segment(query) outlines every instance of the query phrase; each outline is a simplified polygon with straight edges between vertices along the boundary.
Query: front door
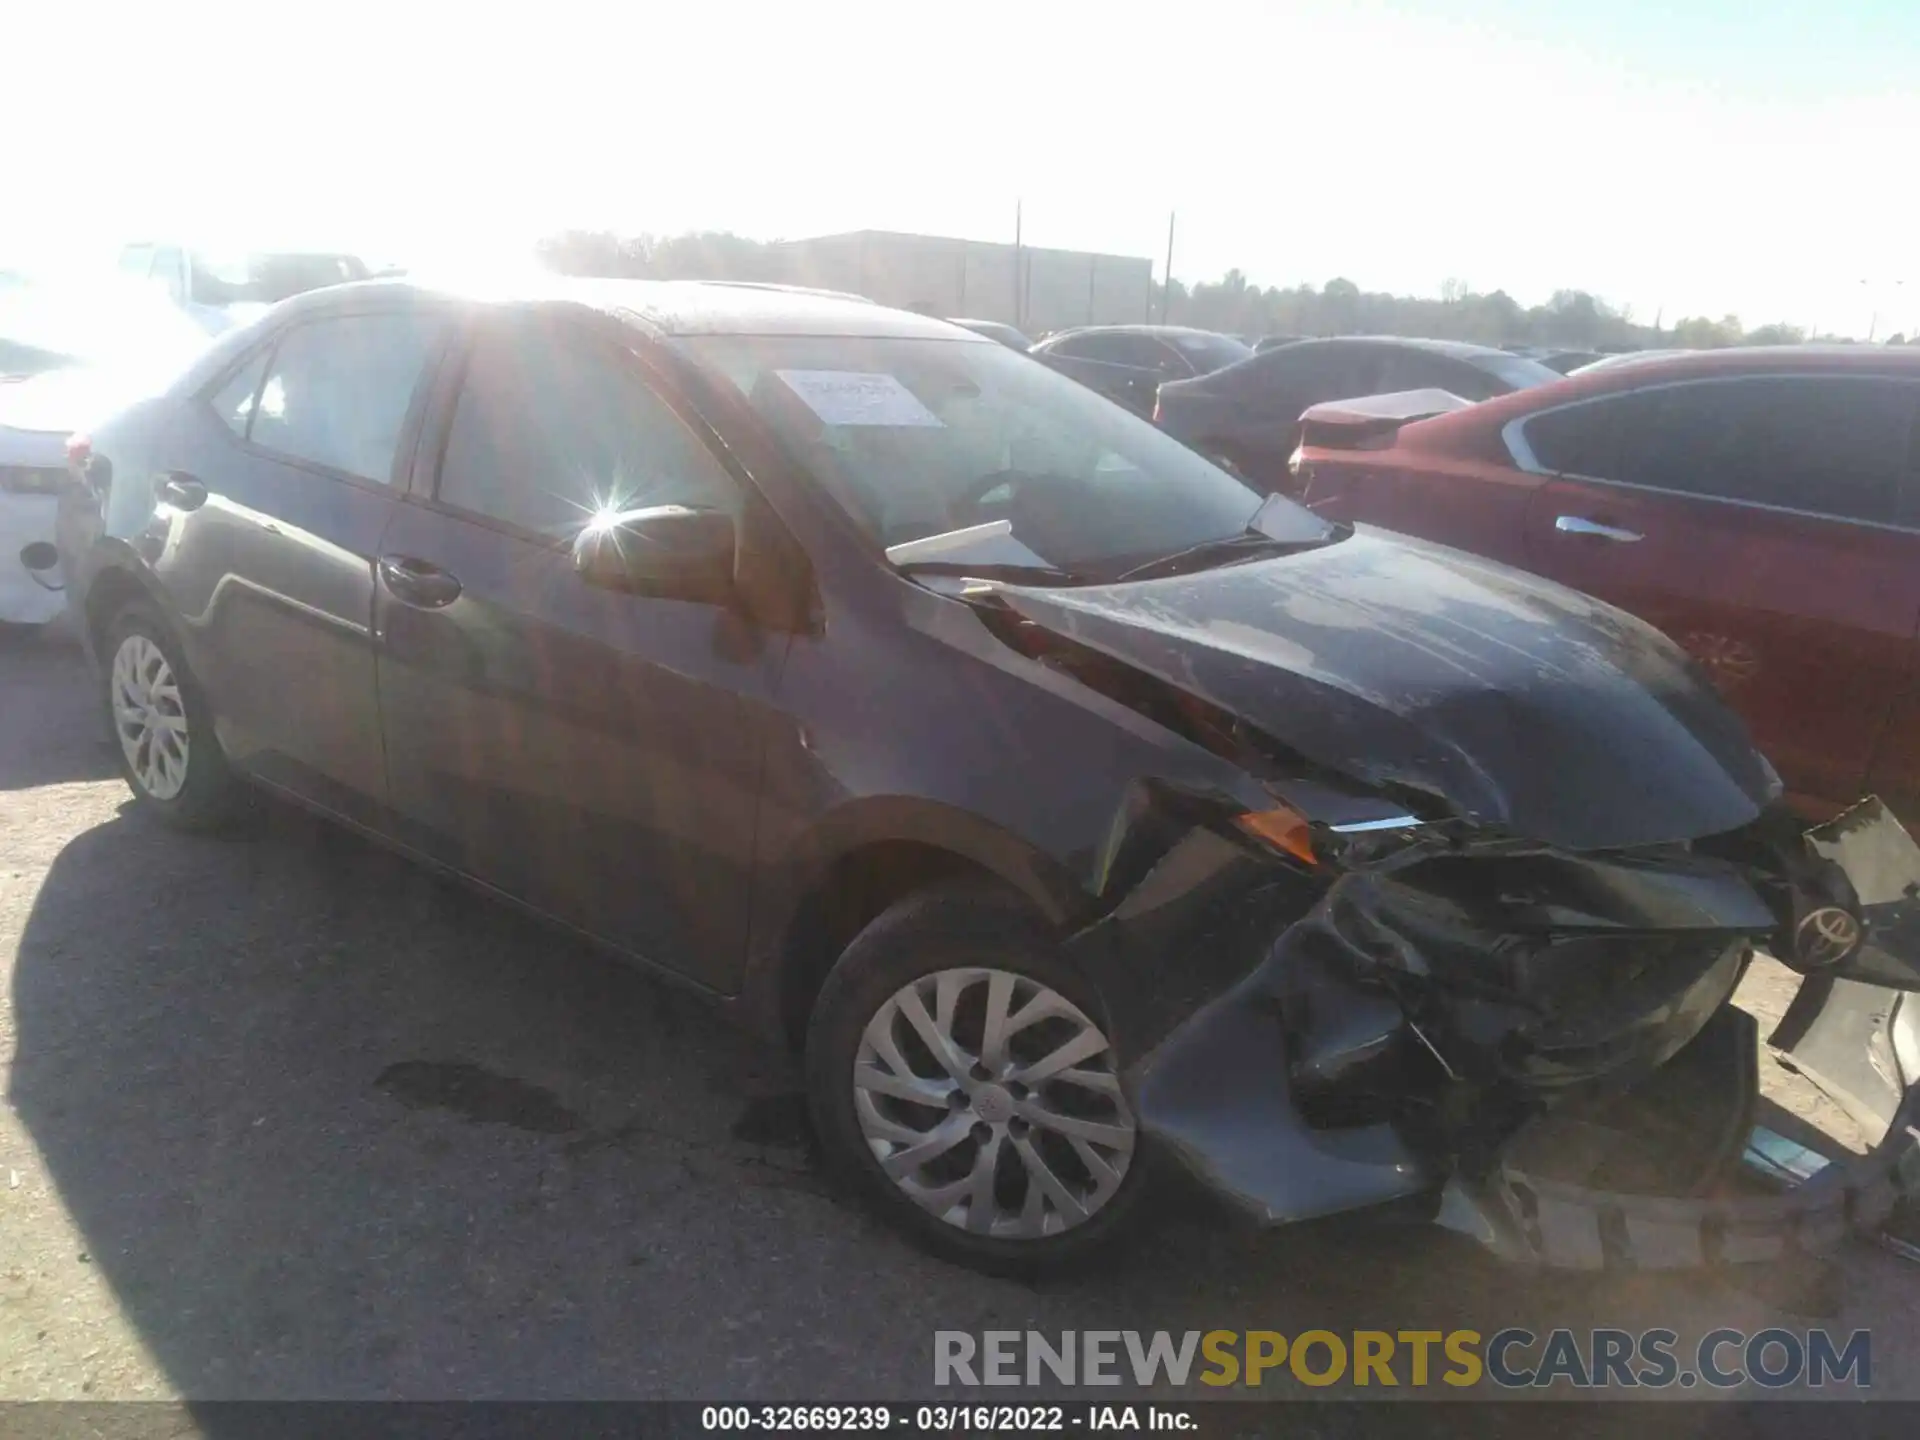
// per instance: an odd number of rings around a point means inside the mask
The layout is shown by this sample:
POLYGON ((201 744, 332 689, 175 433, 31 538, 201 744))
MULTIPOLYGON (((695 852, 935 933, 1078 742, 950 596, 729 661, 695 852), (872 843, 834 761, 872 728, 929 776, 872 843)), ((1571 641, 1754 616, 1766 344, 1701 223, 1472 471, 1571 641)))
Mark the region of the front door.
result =
POLYGON ((363 313, 331 314, 296 324, 249 355, 184 416, 171 442, 169 470, 155 477, 158 498, 179 520, 156 566, 184 617, 192 662, 210 696, 224 747, 237 764, 280 786, 353 818, 376 824, 386 793, 371 638, 374 556, 394 505, 396 460, 420 384, 447 332, 438 309, 387 308, 363 313))
MULTIPOLYGON (((1560 473, 1539 488, 1528 509, 1530 568, 1620 606, 1662 629, 1695 657, 1741 715, 1791 793, 1813 806, 1848 802, 1859 793, 1895 697, 1906 683, 1909 652, 1920 616, 1920 538, 1896 525, 1916 414, 1916 390, 1902 382, 1867 377, 1762 376, 1673 384, 1583 405, 1585 474, 1560 473)), ((1560 441, 1553 427, 1528 425, 1529 437, 1560 441)))
POLYGON ((618 593, 588 585, 572 570, 569 542, 595 512, 679 503, 739 512, 743 489, 654 374, 620 343, 578 321, 528 314, 492 322, 475 336, 436 463, 423 462, 382 543, 378 619, 383 722, 394 806, 407 839, 444 862, 630 952, 729 991, 743 962, 765 714, 786 642, 723 606, 618 593))

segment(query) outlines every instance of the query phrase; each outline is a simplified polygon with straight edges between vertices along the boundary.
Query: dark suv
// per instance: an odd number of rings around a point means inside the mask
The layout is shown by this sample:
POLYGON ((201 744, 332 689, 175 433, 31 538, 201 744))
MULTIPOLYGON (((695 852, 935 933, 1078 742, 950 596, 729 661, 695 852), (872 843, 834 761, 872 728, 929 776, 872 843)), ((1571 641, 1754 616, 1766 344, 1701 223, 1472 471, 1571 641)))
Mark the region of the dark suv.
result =
MULTIPOLYGON (((1747 1032, 1728 1000, 1759 939, 1823 976, 1920 985, 1894 939, 1902 891, 1854 887, 1861 845, 1873 846, 1875 883, 1920 874, 1920 853, 1874 805, 1809 838, 1774 805, 1778 782, 1681 653, 1652 630, 1567 590, 1447 550, 1351 530, 1248 488, 1143 421, 1005 347, 943 322, 831 297, 698 284, 554 283, 550 290, 482 300, 393 282, 342 286, 291 300, 218 344, 168 389, 76 440, 59 526, 70 597, 100 668, 100 703, 141 810, 182 827, 228 820, 248 779, 502 895, 723 1002, 801 1055, 822 1151, 877 1207, 940 1252, 995 1269, 1074 1259, 1136 1216, 1155 1159, 1175 1161, 1267 1224, 1397 1200, 1513 1255, 1556 1262, 1632 1250, 1636 1210, 1523 1172, 1505 1148, 1567 1100, 1618 1093, 1659 1072, 1710 1098, 1698 1153, 1723 1154, 1755 1078, 1718 1062, 1747 1032)), ((1676 1228, 1743 1235, 1743 1254, 1797 1241, 1793 1207, 1664 1199, 1649 1263, 1674 1263, 1676 1228)), ((1911 1048, 1913 1013, 1861 984, 1815 995, 1805 1033, 1911 1048)), ((1866 1224, 1891 1200, 1906 1131, 1826 1191, 1866 1224)), ((1631 1144, 1631 1105, 1581 1117, 1631 1144)))

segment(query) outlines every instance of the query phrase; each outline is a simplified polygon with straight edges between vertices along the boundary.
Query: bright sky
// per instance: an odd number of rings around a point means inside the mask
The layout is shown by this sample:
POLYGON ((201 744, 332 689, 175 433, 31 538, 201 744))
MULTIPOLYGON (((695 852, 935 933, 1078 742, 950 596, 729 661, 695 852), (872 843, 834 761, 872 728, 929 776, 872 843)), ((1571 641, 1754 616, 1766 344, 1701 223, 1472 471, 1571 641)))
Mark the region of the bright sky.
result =
POLYGON ((533 237, 568 225, 661 233, 713 227, 771 239, 871 227, 1010 239, 1018 196, 1029 243, 1162 257, 1169 211, 1178 211, 1174 274, 1210 280, 1236 264, 1262 285, 1349 277, 1364 288, 1431 294, 1450 276, 1533 303, 1561 285, 1589 289, 1649 319, 1735 312, 1750 325, 1777 318, 1847 334, 1919 328, 1920 3, 1915 0, 1349 0, 1013 0, 790 0, 426 5, 405 0, 100 2, 17 6, 6 22, 8 139, 0 259, 106 256, 123 239, 161 237, 267 246, 342 246, 397 260, 522 256, 533 237))

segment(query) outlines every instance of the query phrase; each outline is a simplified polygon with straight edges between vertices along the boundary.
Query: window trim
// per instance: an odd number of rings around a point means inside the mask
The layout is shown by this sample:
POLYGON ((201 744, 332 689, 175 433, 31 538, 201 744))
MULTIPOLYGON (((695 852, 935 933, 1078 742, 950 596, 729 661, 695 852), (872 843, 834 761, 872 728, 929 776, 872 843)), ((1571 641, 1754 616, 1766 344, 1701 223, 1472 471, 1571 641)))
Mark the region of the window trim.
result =
POLYGON ((193 398, 229 438, 243 445, 248 444, 253 421, 266 377, 271 370, 273 356, 278 347, 278 331, 274 336, 262 343, 243 350, 238 358, 222 368, 194 394, 193 398), (260 363, 260 370, 253 389, 250 393, 246 428, 236 433, 213 406, 214 397, 230 382, 255 363, 260 363))
MULTIPOLYGON (((1500 438, 1516 470, 1546 479, 1563 479, 1650 494, 1734 506, 1771 513, 1910 534, 1920 534, 1920 526, 1896 522, 1871 520, 1735 497, 1674 490, 1638 482, 1551 469, 1540 462, 1525 435, 1525 426, 1540 416, 1677 388, 1783 380, 1819 380, 1851 383, 1874 382, 1904 385, 1912 393, 1915 412, 1914 429, 1920 429, 1920 381, 1893 375, 1826 371, 1767 371, 1750 374, 1693 376, 1634 386, 1569 400, 1515 417, 1501 426, 1500 438)), ((1911 515, 1916 502, 1914 483, 1920 479, 1920 455, 1910 449, 1896 492, 1894 514, 1911 515)))
POLYGON ((411 458, 427 399, 434 389, 450 343, 460 327, 455 313, 443 306, 414 303, 444 323, 443 333, 426 354, 398 435, 388 480, 375 480, 305 457, 290 454, 253 441, 251 435, 260 396, 284 339, 302 326, 333 320, 373 318, 408 313, 415 306, 388 303, 321 309, 288 317, 219 371, 194 394, 194 400, 228 442, 250 456, 340 482, 371 493, 401 498, 412 467, 411 458), (264 354, 265 359, 245 435, 236 435, 212 407, 212 397, 242 370, 264 354))
POLYGON ((738 490, 743 506, 766 503, 751 479, 731 458, 723 439, 668 374, 641 346, 649 343, 628 326, 546 308, 488 311, 458 329, 452 340, 458 352, 448 354, 432 389, 428 416, 423 422, 408 465, 407 483, 398 498, 432 512, 561 554, 571 553, 571 542, 440 498, 439 490, 448 445, 474 352, 505 315, 516 314, 549 323, 569 337, 600 345, 619 356, 627 373, 635 376, 681 423, 738 490))

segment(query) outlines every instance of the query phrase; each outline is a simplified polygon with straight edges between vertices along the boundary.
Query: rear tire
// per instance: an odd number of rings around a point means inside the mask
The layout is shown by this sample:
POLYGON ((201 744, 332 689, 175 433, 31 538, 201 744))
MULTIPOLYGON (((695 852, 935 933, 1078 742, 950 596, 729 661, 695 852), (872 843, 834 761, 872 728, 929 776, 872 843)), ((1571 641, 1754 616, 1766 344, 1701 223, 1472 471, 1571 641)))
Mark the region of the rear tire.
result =
POLYGON ((825 1156, 838 1175, 877 1211, 924 1248, 946 1259, 993 1274, 1027 1275, 1085 1264, 1119 1239, 1138 1218, 1148 1187, 1148 1156, 1119 1081, 1122 1060, 1111 1042, 1115 1027, 1101 995, 1011 899, 978 884, 930 888, 896 902, 855 937, 829 975, 814 1007, 805 1047, 809 1105, 825 1156))
POLYGON ((174 633, 150 602, 136 599, 125 605, 108 625, 102 650, 101 700, 120 769, 141 810, 183 831, 209 831, 227 825, 239 811, 242 791, 215 737, 211 710, 188 667, 174 633))

